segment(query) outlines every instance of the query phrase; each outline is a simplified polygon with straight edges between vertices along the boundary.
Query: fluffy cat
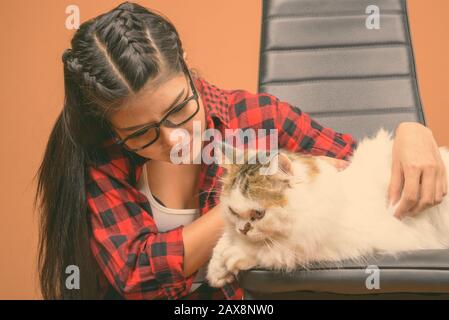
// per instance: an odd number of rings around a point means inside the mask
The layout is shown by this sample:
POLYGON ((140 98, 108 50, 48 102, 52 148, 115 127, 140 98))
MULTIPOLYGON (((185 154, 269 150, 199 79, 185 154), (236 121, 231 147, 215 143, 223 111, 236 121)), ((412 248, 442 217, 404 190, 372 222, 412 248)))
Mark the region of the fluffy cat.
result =
MULTIPOLYGON (((359 261, 376 253, 396 254, 407 250, 449 248, 449 197, 445 197, 442 203, 426 210, 414 217, 408 217, 398 221, 393 215, 394 209, 387 202, 387 193, 391 170, 392 146, 393 141, 391 133, 381 128, 374 137, 368 137, 360 141, 350 160, 350 165, 341 172, 324 160, 310 155, 281 150, 269 164, 239 164, 223 165, 226 171, 222 179, 222 191, 220 197, 225 225, 225 230, 214 249, 207 271, 207 280, 212 287, 220 287, 233 280, 239 271, 259 267, 269 269, 291 271, 299 266, 306 267, 313 262, 336 262, 348 259, 359 261), (263 166, 269 168, 276 163, 275 174, 263 176, 259 169, 263 166)), ((441 155, 449 173, 449 149, 440 146, 441 155)))

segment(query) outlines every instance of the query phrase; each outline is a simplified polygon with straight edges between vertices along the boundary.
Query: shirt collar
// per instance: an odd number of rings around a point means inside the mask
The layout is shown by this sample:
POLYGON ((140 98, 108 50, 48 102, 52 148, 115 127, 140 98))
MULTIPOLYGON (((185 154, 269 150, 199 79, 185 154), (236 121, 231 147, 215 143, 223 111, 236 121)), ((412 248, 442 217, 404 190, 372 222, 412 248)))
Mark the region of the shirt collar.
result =
POLYGON ((215 128, 219 129, 224 128, 229 128, 229 105, 230 107, 229 99, 229 95, 226 91, 219 88, 200 77, 194 79, 195 86, 200 94, 204 107, 205 111, 207 124, 207 128, 215 128))

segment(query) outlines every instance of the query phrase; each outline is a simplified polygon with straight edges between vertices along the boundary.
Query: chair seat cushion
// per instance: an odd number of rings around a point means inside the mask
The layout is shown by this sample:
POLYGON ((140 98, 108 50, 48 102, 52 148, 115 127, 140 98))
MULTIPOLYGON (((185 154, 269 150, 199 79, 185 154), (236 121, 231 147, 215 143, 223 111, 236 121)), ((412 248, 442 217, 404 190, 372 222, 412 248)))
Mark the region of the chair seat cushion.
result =
POLYGON ((362 264, 349 261, 344 261, 337 263, 315 264, 306 269, 298 269, 289 273, 256 268, 240 273, 238 279, 240 284, 244 289, 265 294, 283 292, 307 291, 346 294, 364 294, 402 292, 449 293, 449 248, 440 250, 422 250, 404 253, 396 256, 384 255, 379 255, 366 259, 362 264), (379 278, 379 284, 378 288, 369 289, 366 284, 368 278, 376 272, 379 278))

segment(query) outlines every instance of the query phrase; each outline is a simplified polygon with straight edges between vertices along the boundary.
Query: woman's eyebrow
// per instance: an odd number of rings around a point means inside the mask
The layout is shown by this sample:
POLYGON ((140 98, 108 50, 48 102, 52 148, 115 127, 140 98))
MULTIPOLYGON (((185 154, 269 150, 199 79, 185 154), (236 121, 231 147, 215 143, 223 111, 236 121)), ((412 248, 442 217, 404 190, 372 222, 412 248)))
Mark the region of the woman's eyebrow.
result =
MULTIPOLYGON (((185 89, 184 87, 180 93, 179 93, 175 99, 170 105, 163 113, 164 114, 165 114, 173 107, 177 104, 183 95, 185 91, 185 89)), ((124 128, 117 128, 117 129, 125 131, 133 131, 145 126, 149 124, 150 123, 143 123, 145 124, 136 125, 124 128)))

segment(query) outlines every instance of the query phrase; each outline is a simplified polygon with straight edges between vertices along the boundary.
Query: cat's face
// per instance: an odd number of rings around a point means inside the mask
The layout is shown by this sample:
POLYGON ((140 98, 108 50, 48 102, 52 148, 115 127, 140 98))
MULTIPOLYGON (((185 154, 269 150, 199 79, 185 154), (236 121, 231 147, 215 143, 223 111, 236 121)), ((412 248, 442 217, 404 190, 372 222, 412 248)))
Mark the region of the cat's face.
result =
POLYGON ((254 242, 262 241, 267 239, 280 237, 288 232, 290 226, 288 213, 282 208, 288 204, 288 200, 286 192, 291 186, 293 176, 292 165, 288 157, 280 153, 267 164, 249 164, 248 162, 241 164, 224 165, 225 172, 222 178, 222 189, 220 200, 223 207, 225 218, 240 236, 254 242), (272 169, 271 174, 264 174, 263 169, 272 169))

